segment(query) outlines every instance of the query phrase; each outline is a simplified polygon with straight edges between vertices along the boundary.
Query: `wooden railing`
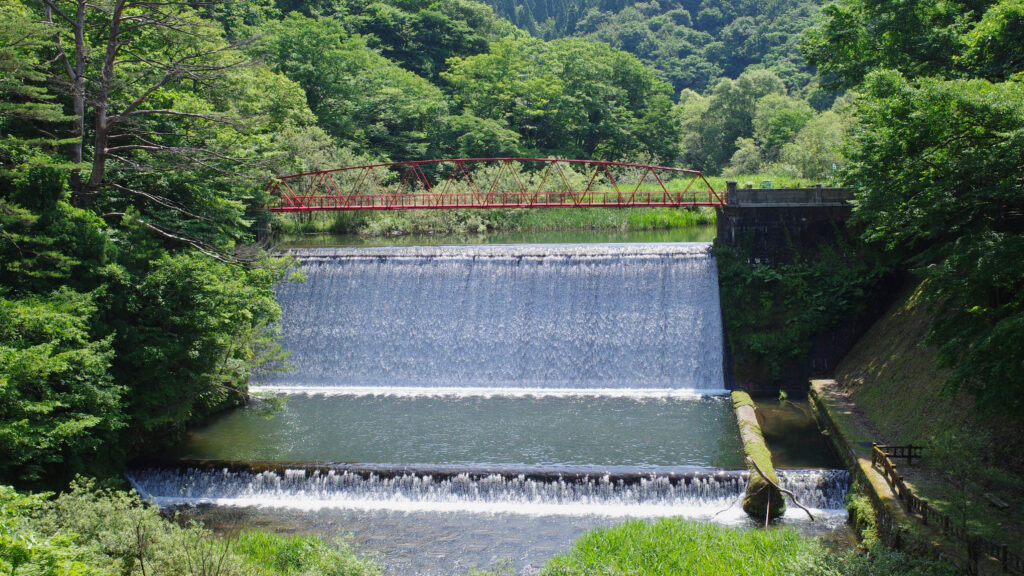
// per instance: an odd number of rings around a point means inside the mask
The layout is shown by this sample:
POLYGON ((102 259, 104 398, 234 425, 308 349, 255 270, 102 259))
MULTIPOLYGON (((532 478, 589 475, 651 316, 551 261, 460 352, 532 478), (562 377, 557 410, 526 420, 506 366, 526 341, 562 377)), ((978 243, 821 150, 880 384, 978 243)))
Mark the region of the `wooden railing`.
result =
POLYGON ((980 553, 995 559, 1000 565, 1004 573, 1024 574, 1024 557, 1009 551, 1006 545, 993 542, 983 537, 971 535, 963 524, 956 523, 947 515, 931 507, 926 500, 915 495, 898 472, 892 461, 893 458, 906 458, 909 464, 912 460, 921 458, 923 450, 921 446, 888 446, 873 444, 872 455, 872 465, 880 469, 887 482, 910 514, 918 515, 924 524, 937 526, 946 535, 950 535, 968 544, 968 550, 971 561, 975 562, 980 553))

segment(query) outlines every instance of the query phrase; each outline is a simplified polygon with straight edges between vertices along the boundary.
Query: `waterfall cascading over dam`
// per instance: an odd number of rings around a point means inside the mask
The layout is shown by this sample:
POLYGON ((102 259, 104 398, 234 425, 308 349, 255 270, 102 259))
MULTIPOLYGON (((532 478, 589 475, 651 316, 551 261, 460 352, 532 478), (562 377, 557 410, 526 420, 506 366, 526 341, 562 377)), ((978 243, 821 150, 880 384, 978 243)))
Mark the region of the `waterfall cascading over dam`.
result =
POLYGON ((285 373, 265 373, 255 390, 323 392, 338 388, 365 393, 484 390, 492 393, 534 391, 543 395, 569 390, 584 393, 723 392, 722 333, 716 266, 707 244, 490 246, 294 250, 306 281, 282 283, 277 292, 283 312, 281 340, 295 368, 285 373))

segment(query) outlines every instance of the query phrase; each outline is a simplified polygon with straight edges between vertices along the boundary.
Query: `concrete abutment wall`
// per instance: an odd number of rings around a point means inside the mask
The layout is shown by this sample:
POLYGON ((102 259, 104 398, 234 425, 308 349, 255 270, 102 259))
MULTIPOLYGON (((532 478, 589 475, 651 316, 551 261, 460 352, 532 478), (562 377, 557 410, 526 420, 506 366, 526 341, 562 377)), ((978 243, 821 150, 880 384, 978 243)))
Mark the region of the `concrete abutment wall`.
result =
MULTIPOLYGON (((717 244, 731 248, 748 260, 750 264, 783 265, 798 259, 815 259, 821 248, 848 239, 847 222, 852 214, 853 189, 817 186, 809 188, 743 189, 737 187, 735 182, 727 182, 727 203, 717 212, 717 244)), ((764 370, 751 370, 748 358, 733 355, 729 348, 724 353, 726 383, 729 389, 741 389, 757 396, 775 396, 782 390, 795 394, 805 394, 809 376, 829 373, 854 344, 867 325, 860 319, 852 319, 815 337, 806 358, 785 368, 778 381, 772 382, 749 374, 760 374, 764 370)))
POLYGON ((738 189, 735 182, 727 182, 727 203, 717 211, 717 236, 720 243, 746 251, 754 260, 772 263, 783 263, 792 259, 793 254, 803 254, 812 250, 815 245, 835 239, 837 231, 844 230, 852 211, 850 201, 853 197, 852 189, 819 187, 805 188, 754 189, 738 189))

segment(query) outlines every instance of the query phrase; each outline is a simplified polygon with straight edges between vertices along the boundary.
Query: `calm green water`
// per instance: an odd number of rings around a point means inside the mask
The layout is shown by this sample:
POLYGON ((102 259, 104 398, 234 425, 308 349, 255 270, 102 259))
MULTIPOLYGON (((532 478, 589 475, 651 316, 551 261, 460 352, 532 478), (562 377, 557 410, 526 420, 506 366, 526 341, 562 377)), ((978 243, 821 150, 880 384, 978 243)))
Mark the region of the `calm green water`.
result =
POLYGON ((785 401, 766 400, 757 402, 757 409, 762 422, 762 431, 776 467, 781 468, 841 468, 842 464, 832 447, 828 438, 821 433, 813 417, 807 400, 785 401))
POLYGON ((382 237, 365 237, 350 235, 335 235, 325 234, 300 236, 284 235, 276 239, 278 249, 299 248, 340 247, 425 246, 478 244, 559 244, 705 242, 713 241, 717 233, 714 225, 682 229, 626 231, 608 230, 584 230, 517 232, 497 232, 485 234, 467 234, 409 235, 382 237))
POLYGON ((174 453, 177 457, 230 460, 324 461, 359 463, 420 464, 428 463, 563 466, 588 465, 645 467, 692 466, 738 469, 743 467, 738 429, 727 397, 707 397, 686 399, 594 397, 430 397, 289 395, 282 409, 269 417, 257 405, 230 413, 207 426, 190 432, 186 442, 174 453))

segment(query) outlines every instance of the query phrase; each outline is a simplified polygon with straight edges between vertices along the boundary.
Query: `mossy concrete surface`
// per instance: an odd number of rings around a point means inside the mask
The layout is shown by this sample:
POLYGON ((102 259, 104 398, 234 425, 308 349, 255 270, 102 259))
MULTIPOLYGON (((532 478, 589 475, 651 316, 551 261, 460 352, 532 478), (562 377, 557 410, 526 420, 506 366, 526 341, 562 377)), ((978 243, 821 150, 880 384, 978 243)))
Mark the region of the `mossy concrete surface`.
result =
POLYGON ((809 392, 809 399, 815 416, 832 440, 837 452, 851 470, 854 478, 871 502, 876 514, 876 521, 881 525, 889 524, 882 518, 887 515, 891 518, 893 525, 879 535, 887 545, 898 547, 906 543, 907 535, 912 525, 909 517, 882 474, 872 466, 872 450, 871 443, 876 433, 871 425, 839 387, 835 380, 812 380, 809 392))
POLYGON ((743 504, 743 510, 752 517, 759 519, 775 519, 785 512, 785 501, 782 493, 770 484, 778 485, 779 481, 773 465, 770 452, 765 442, 757 417, 755 404, 747 392, 732 391, 732 400, 748 462, 749 478, 743 504), (749 461, 755 462, 760 471, 771 481, 766 481, 749 461))

